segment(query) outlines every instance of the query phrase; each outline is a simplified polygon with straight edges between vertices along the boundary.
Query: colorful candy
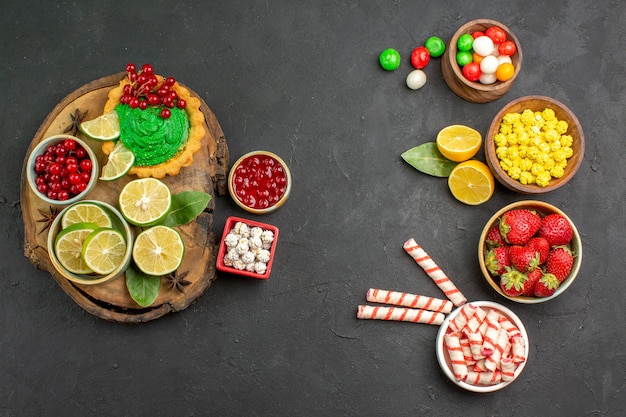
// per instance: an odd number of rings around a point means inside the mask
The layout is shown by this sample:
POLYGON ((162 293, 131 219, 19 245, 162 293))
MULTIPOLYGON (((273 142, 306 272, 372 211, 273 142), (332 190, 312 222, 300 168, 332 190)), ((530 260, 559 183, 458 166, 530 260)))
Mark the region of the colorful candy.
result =
POLYGON ((504 30, 496 26, 492 26, 483 31, 476 31, 469 34, 462 34, 457 41, 457 49, 456 62, 461 67, 463 75, 467 80, 487 85, 509 80, 516 74, 511 58, 517 51, 517 45, 511 40, 507 40, 507 35, 504 30))
POLYGON ((380 64, 382 68, 388 71, 393 71, 397 69, 400 65, 401 59, 400 55, 398 51, 392 48, 387 48, 380 53, 379 60, 380 64))
POLYGON ((408 75, 406 79, 406 86, 413 90, 416 90, 424 86, 427 80, 426 73, 421 70, 418 69, 411 71, 408 75))

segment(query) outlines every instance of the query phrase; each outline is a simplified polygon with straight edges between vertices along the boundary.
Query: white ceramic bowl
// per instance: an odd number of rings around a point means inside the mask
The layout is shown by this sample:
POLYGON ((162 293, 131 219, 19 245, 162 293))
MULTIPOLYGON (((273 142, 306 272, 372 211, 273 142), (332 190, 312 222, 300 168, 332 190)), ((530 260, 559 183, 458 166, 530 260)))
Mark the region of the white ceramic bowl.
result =
POLYGON ((50 228, 47 244, 48 253, 54 267, 62 276, 71 281, 79 284, 90 285, 98 284, 106 282, 121 276, 130 264, 132 257, 132 250, 134 239, 134 231, 123 217, 119 211, 109 204, 99 201, 89 200, 82 201, 97 204, 106 209, 111 216, 113 223, 113 227, 121 231, 125 237, 126 243, 126 251, 124 255, 124 260, 114 271, 107 275, 86 274, 84 275, 75 274, 68 271, 62 266, 55 254, 54 245, 57 236, 61 228, 61 220, 66 211, 74 205, 67 206, 57 215, 50 228))
POLYGON ((448 315, 440 327, 436 340, 436 355, 440 366, 444 373, 453 383, 462 388, 469 391, 481 393, 493 392, 504 388, 517 379, 528 361, 529 345, 528 335, 524 326, 520 319, 509 309, 497 303, 488 301, 475 301, 470 303, 485 310, 495 309, 510 320, 519 330, 525 341, 524 355, 526 360, 518 365, 515 371, 514 378, 512 381, 501 382, 493 385, 473 385, 466 382, 457 380, 453 373, 449 356, 444 346, 444 337, 450 327, 450 323, 457 315, 463 307, 459 307, 448 314, 448 315))
POLYGON ((56 206, 67 206, 76 202, 86 197, 92 189, 96 186, 98 178, 99 168, 98 160, 96 155, 89 145, 82 140, 73 136, 64 134, 49 137, 41 141, 33 150, 28 157, 26 173, 27 177, 27 181, 32 191, 36 196, 49 205, 56 206), (84 148, 87 152, 92 163, 91 176, 86 189, 73 197, 63 201, 51 199, 37 190, 36 180, 37 174, 35 170, 35 160, 37 156, 43 154, 49 146, 55 145, 69 138, 75 140, 77 144, 84 148))

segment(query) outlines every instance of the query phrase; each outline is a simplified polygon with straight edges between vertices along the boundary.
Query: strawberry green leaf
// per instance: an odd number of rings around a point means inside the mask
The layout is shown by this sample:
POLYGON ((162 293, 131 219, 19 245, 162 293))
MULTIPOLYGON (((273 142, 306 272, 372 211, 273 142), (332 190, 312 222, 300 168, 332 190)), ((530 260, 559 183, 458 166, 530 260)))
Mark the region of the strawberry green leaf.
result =
POLYGON ((429 175, 439 177, 448 177, 457 163, 446 158, 440 153, 435 142, 428 142, 408 150, 401 154, 404 161, 418 170, 429 175))

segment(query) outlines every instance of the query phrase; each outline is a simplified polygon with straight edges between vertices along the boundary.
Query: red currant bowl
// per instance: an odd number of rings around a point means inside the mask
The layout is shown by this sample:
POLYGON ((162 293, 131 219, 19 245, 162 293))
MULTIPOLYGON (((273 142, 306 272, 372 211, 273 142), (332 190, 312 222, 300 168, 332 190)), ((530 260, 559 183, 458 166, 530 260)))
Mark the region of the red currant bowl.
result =
POLYGON ((26 174, 28 183, 33 193, 39 198, 48 204, 54 206, 67 206, 86 197, 95 186, 98 179, 99 167, 97 156, 87 143, 80 139, 70 135, 63 134, 49 137, 43 140, 36 146, 28 157, 26 174))
POLYGON ((285 162, 276 154, 266 151, 254 151, 243 155, 234 163, 229 173, 228 186, 231 197, 242 209, 255 214, 264 214, 272 212, 282 206, 286 201, 290 194, 292 183, 290 171, 285 162))
POLYGON ((260 279, 269 279, 275 255, 279 232, 278 228, 272 225, 232 216, 227 219, 225 225, 218 252, 216 266, 219 271, 260 279))

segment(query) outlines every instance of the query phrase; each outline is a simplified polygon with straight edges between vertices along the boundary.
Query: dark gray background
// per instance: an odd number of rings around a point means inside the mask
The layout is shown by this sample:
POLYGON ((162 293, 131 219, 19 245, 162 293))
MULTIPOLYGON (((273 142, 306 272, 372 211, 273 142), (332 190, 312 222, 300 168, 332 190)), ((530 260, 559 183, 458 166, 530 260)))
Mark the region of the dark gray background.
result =
MULTIPOLYGON (((374 416, 621 416, 626 414, 624 218, 621 213, 625 195, 625 4, 617 0, 553 1, 154 1, 104 2, 97 8, 79 1, 43 1, 1 2, 0 73, 3 88, 0 127, 2 147, 0 207, 2 258, 0 266, 0 416, 66 415, 166 416, 374 416), (174 76, 201 95, 221 122, 233 159, 253 149, 268 149, 282 156, 291 167, 295 185, 288 203, 275 214, 251 218, 277 225, 281 234, 273 272, 268 282, 222 275, 189 309, 142 325, 123 325, 98 319, 79 308, 46 272, 36 270, 23 255, 23 228, 19 199, 20 173, 28 145, 48 112, 69 93, 92 80, 121 71, 129 61, 154 64, 158 73, 174 76), (480 276, 475 247, 484 223, 499 207, 526 198, 498 186, 491 201, 475 208, 454 201, 444 180, 419 173, 400 159, 402 151, 431 140, 446 124, 468 124, 485 134, 494 115, 506 102, 528 94, 545 94, 566 103, 580 118, 587 140, 586 156, 576 177, 561 189, 538 198, 561 207, 579 227, 585 251, 580 275, 566 294, 546 304, 530 306, 508 302, 492 291, 480 276), (437 326, 356 320, 356 306, 365 301, 366 290, 372 286, 440 297, 440 291, 402 250, 402 242, 413 236, 453 279, 469 300, 494 300, 512 308, 526 324, 531 343, 529 363, 519 379, 503 391, 481 395, 458 390, 437 367, 434 345, 437 326), (448 40, 458 26, 474 18, 492 18, 510 26, 522 43, 525 61, 516 85, 503 99, 484 105, 465 102, 453 94, 442 80, 438 59, 426 68, 429 79, 425 87, 415 92, 405 87, 410 51, 434 34, 448 40), (398 49, 404 58, 400 69, 390 74, 378 66, 378 53, 389 46, 398 49)), ((216 199, 215 228, 219 234, 228 215, 247 216, 226 196, 216 199)))

